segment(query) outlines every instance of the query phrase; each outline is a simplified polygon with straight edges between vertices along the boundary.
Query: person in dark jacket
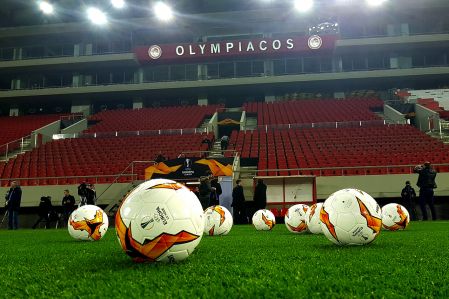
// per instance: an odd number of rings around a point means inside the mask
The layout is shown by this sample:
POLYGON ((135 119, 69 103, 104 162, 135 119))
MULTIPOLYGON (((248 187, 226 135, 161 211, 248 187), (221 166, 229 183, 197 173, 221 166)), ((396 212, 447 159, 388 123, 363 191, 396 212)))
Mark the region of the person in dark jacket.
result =
POLYGON ((218 205, 220 204, 219 200, 220 196, 222 193, 222 189, 220 183, 218 182, 218 178, 213 178, 211 181, 211 188, 212 190, 210 194, 210 200, 209 204, 210 206, 214 205, 218 205))
POLYGON ((210 206, 210 195, 213 190, 212 189, 209 176, 205 176, 200 178, 199 195, 199 199, 201 203, 203 210, 204 210, 210 206))
POLYGON ((8 212, 8 229, 18 229, 19 217, 19 213, 21 202, 22 195, 22 191, 20 187, 16 181, 12 181, 11 186, 5 197, 6 201, 6 205, 8 212))
POLYGON ((256 210, 262 209, 266 209, 267 199, 266 193, 267 187, 264 183, 262 179, 258 179, 258 182, 255 188, 254 197, 254 201, 256 210))
POLYGON ((242 185, 241 184, 241 180, 237 180, 236 185, 233 190, 232 195, 233 200, 231 206, 233 207, 234 217, 236 224, 247 224, 247 220, 245 210, 245 198, 242 185))
POLYGON ((78 194, 80 198, 80 201, 79 206, 82 206, 87 204, 87 192, 88 194, 87 186, 86 182, 82 182, 78 187, 78 194))
POLYGON ((95 188, 93 184, 88 184, 87 187, 86 197, 86 201, 87 205, 95 205, 96 203, 96 193, 95 188))
POLYGON ((75 210, 75 198, 68 192, 70 191, 66 189, 65 191, 64 189, 64 196, 62 200, 62 204, 64 220, 67 222, 71 213, 75 210))
POLYGON ((406 181, 406 186, 402 189, 401 194, 402 201, 407 210, 410 212, 410 216, 411 220, 416 220, 416 214, 415 203, 416 193, 413 187, 411 186, 410 181, 406 181))
POLYGON ((44 220, 45 222, 45 227, 47 230, 50 226, 49 227, 50 221, 50 213, 53 212, 53 207, 51 202, 51 198, 47 196, 42 196, 40 200, 39 208, 38 211, 38 215, 39 217, 35 224, 32 227, 34 230, 40 222, 44 220))
POLYGON ((437 174, 435 170, 431 166, 431 162, 425 162, 424 165, 420 165, 414 168, 414 172, 419 174, 418 178, 417 185, 420 189, 419 194, 419 204, 422 212, 423 220, 428 220, 427 210, 426 209, 426 205, 430 205, 429 206, 431 213, 432 219, 436 221, 436 214, 434 204, 434 190, 437 186, 435 180, 437 174))

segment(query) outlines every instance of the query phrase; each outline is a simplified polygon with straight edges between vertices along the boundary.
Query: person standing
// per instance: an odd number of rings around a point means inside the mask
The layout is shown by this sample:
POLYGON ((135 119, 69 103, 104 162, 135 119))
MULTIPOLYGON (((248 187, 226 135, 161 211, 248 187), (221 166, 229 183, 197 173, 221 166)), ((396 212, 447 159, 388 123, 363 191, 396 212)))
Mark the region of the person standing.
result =
POLYGON ((266 193, 267 187, 264 183, 262 179, 258 179, 258 182, 255 188, 254 196, 254 200, 256 211, 260 209, 264 209, 266 208, 267 200, 266 193))
POLYGON ((220 196, 222 193, 222 189, 220 183, 218 182, 218 178, 213 178, 211 181, 211 188, 212 190, 210 196, 210 200, 209 204, 210 206, 214 205, 218 205, 220 204, 219 200, 220 196))
POLYGON ((419 204, 422 212, 423 220, 428 220, 427 210, 426 209, 426 205, 430 205, 429 206, 431 212, 432 220, 436 220, 436 213, 434 205, 434 190, 437 186, 435 180, 437 174, 435 170, 431 166, 431 162, 425 162, 424 164, 419 166, 415 167, 414 172, 419 174, 418 178, 417 185, 420 189, 419 194, 419 204))
POLYGON ((68 221, 70 215, 75 209, 75 198, 68 192, 70 191, 66 189, 65 191, 64 189, 64 196, 62 200, 63 216, 65 221, 68 221))
POLYGON ((223 135, 221 138, 220 145, 221 145, 221 149, 223 152, 226 151, 229 143, 229 137, 227 135, 223 135))
POLYGON ((233 190, 232 195, 233 200, 231 205, 233 208, 234 215, 233 215, 236 220, 236 224, 246 224, 247 220, 245 210, 245 198, 242 185, 241 184, 241 180, 237 180, 236 185, 233 190))
POLYGON ((87 192, 88 194, 87 186, 86 182, 82 182, 78 187, 78 194, 80 198, 80 201, 79 206, 82 206, 87 204, 87 192))
POLYGON ((52 212, 53 208, 51 201, 51 198, 47 196, 42 196, 40 200, 39 208, 38 211, 38 215, 39 217, 35 224, 31 227, 34 229, 38 226, 40 222, 44 220, 45 222, 45 227, 46 229, 50 228, 50 213, 52 212))
POLYGON ((89 184, 87 185, 86 194, 86 201, 87 205, 95 205, 96 203, 96 193, 95 188, 93 184, 89 184))
POLYGON ((199 195, 199 199, 201 203, 203 210, 204 210, 210 206, 210 199, 211 193, 213 190, 210 181, 209 176, 205 176, 200 178, 199 195))
POLYGON ((21 202, 22 195, 22 191, 20 187, 16 181, 12 181, 11 186, 5 197, 6 201, 7 201, 8 217, 8 229, 14 229, 14 230, 18 229, 19 218, 18 218, 21 202))
POLYGON ((402 190, 401 193, 402 202, 406 208, 410 213, 411 220, 416 220, 416 212, 415 203, 416 193, 413 187, 411 186, 410 181, 406 181, 405 186, 402 190))

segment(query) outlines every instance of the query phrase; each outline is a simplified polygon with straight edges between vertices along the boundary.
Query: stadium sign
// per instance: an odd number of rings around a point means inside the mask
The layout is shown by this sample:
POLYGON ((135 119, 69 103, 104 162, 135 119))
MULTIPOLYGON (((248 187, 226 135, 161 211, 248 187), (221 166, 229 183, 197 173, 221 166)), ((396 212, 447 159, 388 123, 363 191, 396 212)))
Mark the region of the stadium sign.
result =
POLYGON ((323 36, 313 35, 311 36, 296 36, 274 39, 262 39, 240 40, 201 43, 181 44, 166 44, 146 46, 139 47, 135 49, 136 59, 141 63, 158 63, 189 62, 241 57, 245 58, 252 57, 272 57, 289 55, 294 54, 310 54, 333 50, 335 47, 336 35, 331 35, 323 36))

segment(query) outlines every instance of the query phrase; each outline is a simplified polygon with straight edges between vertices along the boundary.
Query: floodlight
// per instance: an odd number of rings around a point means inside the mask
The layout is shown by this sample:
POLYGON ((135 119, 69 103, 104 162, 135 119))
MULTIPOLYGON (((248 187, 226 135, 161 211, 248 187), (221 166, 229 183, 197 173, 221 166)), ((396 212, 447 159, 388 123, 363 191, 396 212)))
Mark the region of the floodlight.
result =
POLYGON ((173 17, 173 12, 170 6, 169 6, 163 2, 158 2, 154 5, 153 10, 155 15, 159 20, 164 21, 170 21, 173 17))
POLYGON ((87 9, 87 16, 89 20, 93 23, 97 25, 103 25, 107 23, 107 18, 106 14, 97 8, 93 7, 91 7, 87 9))
POLYGON ((309 11, 313 6, 313 0, 295 0, 294 5, 295 7, 298 11, 303 13, 309 11))
POLYGON ((379 6, 383 4, 383 3, 387 1, 385 0, 366 0, 367 4, 371 6, 379 6))
POLYGON ((114 8, 120 9, 124 8, 125 4, 125 1, 123 0, 111 0, 111 3, 114 8))
POLYGON ((46 1, 40 1, 38 2, 39 8, 44 14, 52 14, 54 12, 54 8, 52 4, 46 1))

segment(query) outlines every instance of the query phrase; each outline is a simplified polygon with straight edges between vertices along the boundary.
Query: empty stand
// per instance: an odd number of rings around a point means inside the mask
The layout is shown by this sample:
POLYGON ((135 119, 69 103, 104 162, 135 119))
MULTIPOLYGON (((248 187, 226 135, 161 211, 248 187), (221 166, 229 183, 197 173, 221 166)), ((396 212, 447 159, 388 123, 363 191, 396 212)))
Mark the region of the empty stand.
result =
MULTIPOLYGON (((240 152, 242 158, 259 157, 258 170, 266 169, 323 168, 340 168, 337 170, 330 169, 322 171, 321 175, 328 175, 387 174, 387 169, 380 166, 397 165, 417 165, 428 159, 435 164, 449 163, 449 146, 435 139, 430 137, 411 126, 403 125, 392 125, 388 126, 361 127, 355 128, 320 128, 304 129, 264 130, 232 132, 230 140, 230 148, 240 152), (364 166, 379 166, 379 168, 364 168, 364 166), (356 167, 351 169, 342 169, 345 167, 356 167)), ((288 175, 298 174, 298 171, 271 171, 258 173, 262 175, 288 175)), ((409 167, 394 167, 389 173, 409 173, 409 167)), ((319 174, 319 170, 302 171, 302 174, 319 174)), ((448 171, 443 167, 438 171, 448 171)))
POLYGON ((60 119, 61 115, 55 114, 57 115, 34 115, 28 116, 6 117, 0 117, 0 146, 15 140, 29 135, 35 130, 60 119))
POLYGON ((295 100, 282 102, 264 103, 248 103, 244 104, 244 110, 249 113, 257 113, 257 117, 258 125, 285 124, 297 124, 335 122, 380 120, 370 109, 381 109, 384 103, 379 99, 373 98, 371 99, 352 99, 338 100, 334 99, 324 100, 295 100))
POLYGON ((89 120, 94 121, 98 121, 98 124, 92 126, 85 131, 89 133, 98 132, 127 131, 137 131, 150 130, 171 129, 194 128, 198 127, 205 117, 213 115, 222 106, 218 105, 212 105, 208 106, 167 107, 163 108, 146 108, 130 110, 111 110, 103 111, 90 117, 89 120))
MULTIPOLYGON (((197 151, 206 150, 207 145, 200 143, 206 134, 191 134, 189 135, 164 135, 104 138, 84 138, 59 140, 48 143, 30 152, 19 155, 14 159, 9 160, 7 164, 0 164, 1 178, 19 178, 56 177, 79 176, 80 178, 57 181, 61 184, 76 184, 83 180, 82 176, 103 176, 120 174, 131 162, 137 160, 146 161, 155 159, 160 151, 168 159, 176 158, 182 151, 197 151)), ((31 179, 22 181, 22 185, 55 184, 57 179, 39 180, 31 179)), ((139 175, 138 179, 143 179, 145 165, 137 165, 133 172, 139 175)), ((100 183, 112 182, 115 178, 111 177, 102 179, 100 183)), ((132 178, 121 178, 120 181, 128 181, 132 178)), ((189 154, 189 156, 201 156, 199 154, 189 154)), ((208 138, 213 139, 213 135, 209 133, 208 138)))

